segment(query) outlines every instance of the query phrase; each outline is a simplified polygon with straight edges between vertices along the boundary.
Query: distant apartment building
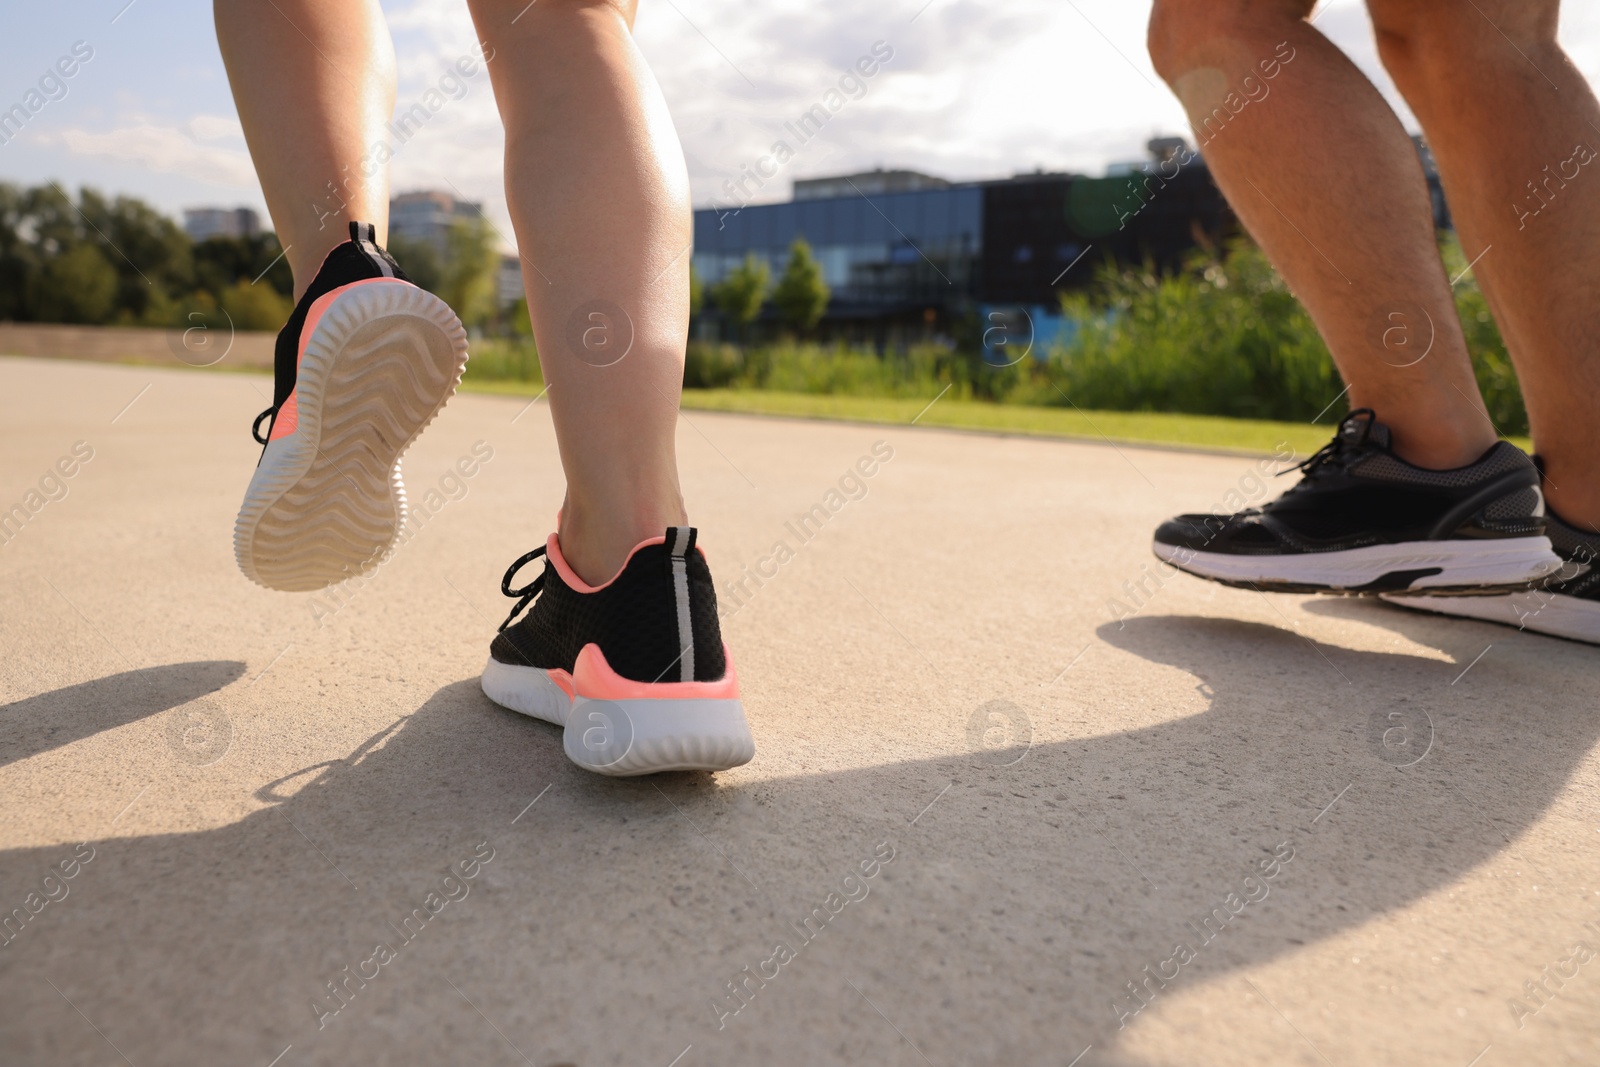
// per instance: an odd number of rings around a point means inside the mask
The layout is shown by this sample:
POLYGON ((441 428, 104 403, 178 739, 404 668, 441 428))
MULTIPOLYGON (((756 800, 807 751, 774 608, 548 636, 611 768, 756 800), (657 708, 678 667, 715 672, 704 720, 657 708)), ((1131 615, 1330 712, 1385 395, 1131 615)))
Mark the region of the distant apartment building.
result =
POLYGON ((448 253, 448 236, 453 225, 459 221, 481 218, 483 214, 481 203, 462 200, 446 192, 433 190, 404 193, 391 198, 389 232, 391 239, 396 236, 431 244, 442 258, 448 253))
POLYGON ((498 303, 502 306, 508 306, 525 297, 522 263, 518 254, 502 254, 496 278, 497 295, 498 303))
POLYGON ((191 240, 198 242, 214 237, 225 237, 234 238, 255 236, 261 232, 259 214, 249 207, 226 208, 205 207, 184 209, 184 230, 191 240))

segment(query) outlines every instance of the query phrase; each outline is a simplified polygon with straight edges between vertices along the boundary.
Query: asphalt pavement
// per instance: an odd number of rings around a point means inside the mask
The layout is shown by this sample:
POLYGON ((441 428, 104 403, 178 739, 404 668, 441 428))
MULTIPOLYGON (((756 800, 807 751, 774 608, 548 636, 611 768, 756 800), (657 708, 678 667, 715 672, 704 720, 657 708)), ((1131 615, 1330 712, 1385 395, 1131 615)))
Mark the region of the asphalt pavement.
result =
POLYGON ((607 780, 569 765, 556 728, 497 708, 477 688, 489 641, 510 604, 498 591, 504 567, 547 535, 563 488, 547 406, 523 398, 459 395, 406 458, 406 482, 425 520, 376 574, 317 595, 272 593, 246 582, 232 560, 231 523, 258 451, 247 430, 271 393, 262 376, 11 358, 0 364, 0 810, 0 1059, 9 1064, 243 1064, 811 1065, 1568 1064, 1600 1062, 1600 680, 1595 649, 1480 623, 1429 617, 1368 601, 1254 594, 1161 572, 1148 533, 1165 515, 1277 491, 1257 459, 932 430, 688 413, 678 427, 685 491, 717 580, 758 755, 732 773, 607 780))

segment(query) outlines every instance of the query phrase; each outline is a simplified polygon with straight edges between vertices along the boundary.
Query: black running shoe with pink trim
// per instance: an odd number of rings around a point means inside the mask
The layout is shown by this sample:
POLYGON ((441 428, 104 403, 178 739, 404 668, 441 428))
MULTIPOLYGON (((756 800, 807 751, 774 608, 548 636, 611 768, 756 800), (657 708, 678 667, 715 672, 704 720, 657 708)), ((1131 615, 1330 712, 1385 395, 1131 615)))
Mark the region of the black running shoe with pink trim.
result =
POLYGON ((694 528, 677 526, 636 546, 618 573, 602 586, 589 586, 565 563, 557 535, 513 563, 502 581, 502 592, 518 601, 492 644, 481 682, 484 693, 501 706, 564 727, 564 750, 577 765, 605 775, 628 776, 675 770, 727 770, 753 759, 755 745, 742 707, 732 658, 721 638, 713 583, 694 528), (543 555, 543 573, 523 587, 512 588, 518 570, 543 555))
POLYGON ((375 238, 373 225, 351 222, 350 239, 331 250, 277 339, 273 405, 257 417, 252 433, 264 446, 235 525, 235 554, 242 572, 268 588, 295 591, 315 590, 370 570, 393 544, 406 518, 406 499, 400 475, 400 456, 455 392, 467 358, 467 337, 457 317, 441 299, 413 285, 375 238))

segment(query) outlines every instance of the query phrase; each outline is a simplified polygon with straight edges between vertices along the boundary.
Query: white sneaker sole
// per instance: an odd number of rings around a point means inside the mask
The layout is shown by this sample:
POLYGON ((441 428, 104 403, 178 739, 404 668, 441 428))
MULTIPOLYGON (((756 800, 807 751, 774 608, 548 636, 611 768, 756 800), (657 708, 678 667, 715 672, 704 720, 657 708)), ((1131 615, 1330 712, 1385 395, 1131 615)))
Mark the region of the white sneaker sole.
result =
POLYGON ((294 432, 269 442, 252 478, 235 525, 235 556, 247 578, 269 588, 288 591, 316 590, 373 569, 394 542, 405 521, 407 504, 399 465, 402 454, 444 406, 459 384, 467 357, 467 335, 453 311, 439 298, 406 282, 365 283, 337 297, 325 310, 305 348, 297 374, 298 425, 294 432))
POLYGON ((1393 593, 1427 590, 1470 590, 1483 587, 1485 593, 1504 592, 1506 587, 1519 587, 1559 570, 1561 563, 1545 536, 1483 540, 1448 540, 1379 545, 1340 551, 1278 555, 1244 555, 1206 552, 1155 542, 1154 554, 1180 570, 1215 581, 1282 591, 1378 592, 1393 593))
POLYGON ((1435 597, 1427 596, 1381 597, 1387 602, 1415 610, 1500 624, 1547 635, 1600 645, 1600 602, 1559 594, 1537 591, 1489 597, 1435 597))
POLYGON ((622 777, 683 770, 720 771, 743 765, 754 757, 755 745, 740 699, 651 699, 597 700, 580 695, 573 699, 542 669, 501 663, 490 656, 480 680, 484 694, 502 707, 564 727, 563 748, 574 764, 598 774, 622 777))

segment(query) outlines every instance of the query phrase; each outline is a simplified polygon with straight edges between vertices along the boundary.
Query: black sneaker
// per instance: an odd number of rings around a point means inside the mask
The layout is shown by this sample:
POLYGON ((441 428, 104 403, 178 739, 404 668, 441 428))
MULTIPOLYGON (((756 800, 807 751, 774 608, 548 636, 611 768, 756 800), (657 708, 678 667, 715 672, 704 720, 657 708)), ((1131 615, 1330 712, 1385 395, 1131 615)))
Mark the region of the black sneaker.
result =
POLYGON ((264 447, 235 525, 235 556, 245 576, 269 588, 294 591, 318 589, 372 569, 396 539, 407 514, 399 463, 401 455, 456 391, 467 357, 467 338, 461 323, 445 302, 412 284, 387 252, 376 245, 373 225, 351 222, 351 239, 332 249, 277 339, 273 405, 257 417, 251 432, 264 447), (270 419, 266 435, 259 433, 262 422, 270 419))
POLYGON ((1546 535, 1539 473, 1531 458, 1508 442, 1499 441, 1472 464, 1448 470, 1427 470, 1410 464, 1390 451, 1388 430, 1368 408, 1347 415, 1331 442, 1297 467, 1305 475, 1298 484, 1265 506, 1231 515, 1181 515, 1160 525, 1153 546, 1156 556, 1189 573, 1229 585, 1282 592, 1389 593, 1411 592, 1487 594, 1519 589, 1561 567, 1546 535))
POLYGON ((1410 596, 1392 598, 1393 603, 1429 612, 1488 621, 1582 642, 1600 645, 1600 570, 1595 566, 1600 554, 1600 533, 1582 531, 1551 513, 1547 515, 1547 533, 1556 552, 1565 560, 1561 569, 1525 591, 1497 596, 1452 597, 1410 596))
POLYGON ((556 533, 543 546, 516 560, 503 578, 502 592, 519 600, 495 637, 481 681, 484 693, 503 707, 565 727, 564 751, 578 765, 605 775, 628 776, 675 770, 725 770, 750 761, 755 747, 739 698, 737 680, 729 652, 721 639, 713 583, 693 527, 676 527, 636 545, 618 575, 597 588, 582 582, 563 559, 556 533), (544 572, 527 586, 510 587, 519 568, 544 555, 544 572), (512 622, 531 601, 533 606, 520 621, 512 622))

